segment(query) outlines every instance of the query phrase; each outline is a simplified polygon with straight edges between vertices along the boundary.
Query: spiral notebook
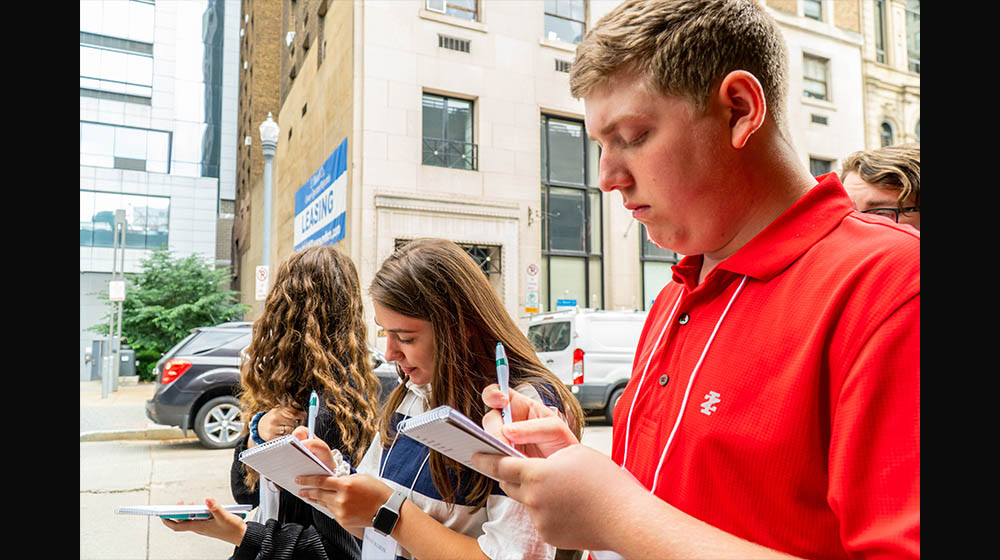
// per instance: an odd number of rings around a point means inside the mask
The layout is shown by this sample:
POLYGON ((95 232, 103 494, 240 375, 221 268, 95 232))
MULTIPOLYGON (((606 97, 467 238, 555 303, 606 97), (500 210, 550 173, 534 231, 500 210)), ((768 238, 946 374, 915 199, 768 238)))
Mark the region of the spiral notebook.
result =
POLYGON ((472 455, 478 452, 497 454, 519 457, 526 457, 522 453, 488 433, 481 427, 459 411, 445 405, 399 422, 397 428, 400 433, 412 438, 437 451, 479 472, 472 464, 471 459, 472 455))
MULTIPOLYGON (((295 484, 294 480, 297 476, 306 475, 343 476, 351 473, 352 469, 336 448, 332 450, 336 464, 336 469, 332 471, 325 465, 293 435, 286 435, 253 447, 240 453, 239 460, 279 486, 297 497, 302 486, 295 484)), ((328 509, 315 503, 307 502, 330 518, 335 517, 328 509)))
MULTIPOLYGON (((115 514, 124 514, 154 516, 169 519, 189 520, 194 519, 208 519, 212 517, 206 505, 179 505, 153 505, 131 506, 121 506, 115 509, 115 514)), ((248 504, 222 505, 225 510, 245 518, 247 514, 253 507, 248 504)))

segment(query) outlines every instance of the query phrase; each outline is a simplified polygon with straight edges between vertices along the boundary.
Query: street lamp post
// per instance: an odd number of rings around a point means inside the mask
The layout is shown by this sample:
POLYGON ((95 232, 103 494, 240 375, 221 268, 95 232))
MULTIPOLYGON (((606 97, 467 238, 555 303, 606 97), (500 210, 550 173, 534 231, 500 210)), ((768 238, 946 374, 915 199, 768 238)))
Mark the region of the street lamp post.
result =
MULTIPOLYGON (((264 208, 263 217, 264 221, 262 251, 262 263, 263 267, 269 267, 270 246, 271 208, 272 161, 276 151, 276 146, 280 129, 277 123, 273 119, 270 111, 267 118, 260 126, 259 130, 262 144, 262 150, 265 162, 264 177, 264 208)), ((268 270, 268 280, 270 279, 268 270)))

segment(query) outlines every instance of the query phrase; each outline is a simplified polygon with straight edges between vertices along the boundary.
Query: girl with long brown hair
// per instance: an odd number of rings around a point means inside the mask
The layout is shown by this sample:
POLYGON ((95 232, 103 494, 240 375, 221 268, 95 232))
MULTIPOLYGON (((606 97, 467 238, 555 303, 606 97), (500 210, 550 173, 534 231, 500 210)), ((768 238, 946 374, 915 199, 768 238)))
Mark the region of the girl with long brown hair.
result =
MULTIPOLYGON (((480 395, 484 387, 496 382, 495 347, 502 342, 508 357, 511 389, 557 410, 578 438, 583 426, 583 412, 563 383, 540 363, 532 346, 506 310, 479 267, 464 250, 448 240, 420 239, 408 243, 385 260, 370 286, 376 322, 387 334, 386 358, 395 361, 402 383, 394 390, 381 414, 378 431, 355 475, 344 477, 301 477, 306 486, 316 486, 299 494, 331 509, 339 522, 359 536, 364 531, 365 541, 379 539, 373 528, 395 540, 396 554, 406 558, 552 558, 557 550, 541 540, 523 506, 505 496, 496 482, 395 431, 399 422, 440 405, 449 405, 479 424, 486 410, 480 395), (398 516, 393 526, 378 527, 373 518, 384 504, 395 506, 398 516)), ((316 454, 327 453, 320 441, 306 440, 316 454)), ((306 437, 300 429, 295 435, 306 437)))
MULTIPOLYGON (((376 431, 377 379, 372 372, 358 276, 351 260, 331 246, 316 246, 295 252, 280 265, 265 302, 263 314, 254 322, 252 339, 241 367, 243 420, 250 431, 235 449, 230 482, 237 503, 250 503, 259 508, 268 509, 258 498, 260 487, 270 485, 237 459, 242 450, 292 432, 296 425, 304 425, 309 397, 314 389, 321 398, 314 434, 357 466, 376 431)), ((202 521, 164 522, 173 530, 189 530, 237 544, 234 558, 360 558, 359 542, 340 525, 290 493, 279 490, 276 518, 247 522, 216 507, 213 519, 202 521)))

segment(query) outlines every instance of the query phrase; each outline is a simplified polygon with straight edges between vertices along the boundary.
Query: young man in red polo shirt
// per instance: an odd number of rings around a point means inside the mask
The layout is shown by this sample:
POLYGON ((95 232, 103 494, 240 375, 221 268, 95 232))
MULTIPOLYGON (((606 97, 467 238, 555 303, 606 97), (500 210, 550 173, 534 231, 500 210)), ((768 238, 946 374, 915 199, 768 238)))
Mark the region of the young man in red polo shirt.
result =
MULTIPOLYGON (((572 95, 584 100, 587 132, 601 146, 600 187, 617 193, 656 244, 687 256, 673 268, 673 280, 658 294, 640 337, 630 382, 615 409, 612 460, 576 441, 550 411, 511 394, 513 424, 504 427, 495 409, 484 420, 484 427, 527 450, 529 460, 479 454, 477 467, 501 479, 506 494, 526 504, 541 535, 558 547, 613 551, 627 558, 887 558, 920 557, 919 488, 919 232, 882 217, 857 212, 835 173, 813 178, 804 169, 785 129, 786 52, 778 29, 762 7, 752 0, 627 0, 601 19, 579 45, 571 76, 572 95)), ((482 394, 486 405, 499 409, 508 401, 493 385, 482 394)))

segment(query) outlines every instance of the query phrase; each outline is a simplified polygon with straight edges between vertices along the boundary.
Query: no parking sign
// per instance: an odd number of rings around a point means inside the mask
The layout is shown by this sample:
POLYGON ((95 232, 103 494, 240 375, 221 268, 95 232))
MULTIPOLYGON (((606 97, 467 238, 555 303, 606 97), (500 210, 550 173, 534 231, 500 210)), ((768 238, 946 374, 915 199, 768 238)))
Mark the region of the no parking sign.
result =
POLYGON ((269 274, 268 266, 261 265, 256 267, 255 272, 255 297, 256 301, 264 301, 266 298, 268 290, 269 274))
POLYGON ((525 312, 530 313, 534 313, 538 312, 539 304, 539 268, 537 264, 532 263, 527 266, 526 273, 526 285, 525 312))

